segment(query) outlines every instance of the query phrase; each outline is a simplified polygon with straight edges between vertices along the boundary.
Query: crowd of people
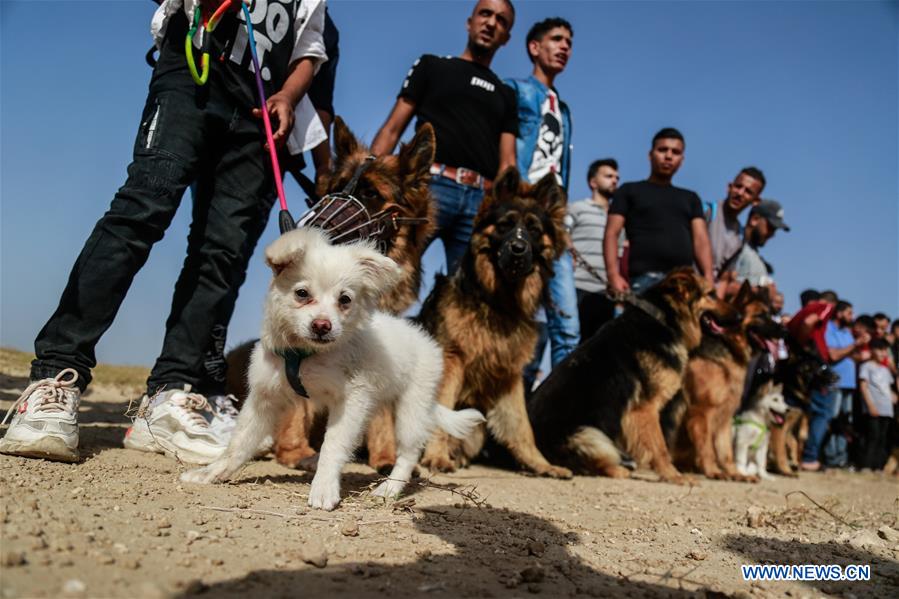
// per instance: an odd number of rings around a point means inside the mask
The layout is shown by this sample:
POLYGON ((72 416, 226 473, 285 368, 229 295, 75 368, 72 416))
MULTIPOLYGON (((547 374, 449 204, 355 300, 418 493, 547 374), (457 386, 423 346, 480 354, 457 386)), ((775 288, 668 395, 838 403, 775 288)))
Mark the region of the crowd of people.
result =
MULTIPOLYGON (((163 347, 150 375, 138 419, 125 441, 128 447, 148 451, 172 450, 210 462, 226 447, 236 412, 224 389, 224 340, 239 288, 274 201, 274 181, 261 136, 253 67, 240 11, 226 11, 215 28, 193 35, 223 1, 162 0, 152 23, 158 55, 127 180, 91 234, 73 268, 57 309, 36 338, 30 385, 19 400, 0 452, 65 461, 78 461, 78 404, 96 363, 94 347, 114 319, 134 277, 167 228, 188 186, 193 191, 193 216, 186 260, 174 291, 163 347), (189 71, 184 37, 213 57, 208 81, 199 86, 189 71)), ((745 282, 769 290, 775 307, 784 305, 770 266, 759 252, 778 230, 789 231, 780 202, 762 197, 767 181, 759 167, 739 169, 722 200, 704 204, 696 193, 672 182, 685 158, 686 138, 675 128, 664 128, 650 140, 648 179, 619 184, 618 162, 612 157, 595 160, 585 174, 592 196, 568 203, 569 248, 556 262, 542 314, 543 333, 524 377, 532 385, 547 343, 554 366, 620 311, 614 294, 642 292, 679 266, 694 266, 725 298, 745 282)), ((552 173, 567 191, 571 175, 572 115, 557 86, 573 53, 574 26, 557 16, 531 25, 524 46, 533 68, 526 77, 502 79, 490 69, 494 56, 510 39, 516 12, 510 0, 478 0, 467 22, 467 44, 459 57, 420 56, 408 72, 389 115, 371 144, 376 156, 392 153, 412 119, 433 125, 437 141, 430 186, 437 208, 437 238, 443 242, 448 272, 453 270, 466 250, 478 209, 496 174, 513 165, 531 184, 552 173)), ((828 293, 805 297, 798 337, 811 342, 841 377, 836 386, 815 392, 802 468, 817 471, 821 466, 883 468, 893 434, 899 324, 882 315, 853 317, 851 304, 828 293), (836 423, 856 423, 855 432, 836 423)), ((268 111, 276 125, 274 136, 291 171, 302 165, 301 153, 311 149, 317 174, 331 167, 325 134, 334 115, 333 98, 338 35, 322 0, 254 4, 254 32, 267 48, 261 57, 268 111), (290 34, 281 26, 290 14, 290 34)))

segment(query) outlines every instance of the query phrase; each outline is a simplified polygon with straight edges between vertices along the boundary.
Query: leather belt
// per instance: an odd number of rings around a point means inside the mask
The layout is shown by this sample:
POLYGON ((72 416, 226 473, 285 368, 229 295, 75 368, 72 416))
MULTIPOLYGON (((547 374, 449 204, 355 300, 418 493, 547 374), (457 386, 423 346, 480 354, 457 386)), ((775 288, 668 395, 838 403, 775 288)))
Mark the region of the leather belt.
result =
POLYGON ((488 191, 492 188, 492 180, 487 179, 477 172, 463 167, 453 167, 438 163, 433 163, 430 168, 430 174, 442 176, 452 180, 463 185, 479 188, 488 191))

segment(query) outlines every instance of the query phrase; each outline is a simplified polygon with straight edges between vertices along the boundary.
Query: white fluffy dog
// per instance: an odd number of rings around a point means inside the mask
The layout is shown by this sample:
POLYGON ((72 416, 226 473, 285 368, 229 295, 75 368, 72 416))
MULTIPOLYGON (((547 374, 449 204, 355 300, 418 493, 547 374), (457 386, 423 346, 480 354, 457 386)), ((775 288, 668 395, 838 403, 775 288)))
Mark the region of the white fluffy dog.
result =
POLYGON ((375 489, 375 496, 397 497, 409 480, 423 447, 437 426, 454 437, 463 438, 485 418, 473 408, 455 412, 438 404, 435 399, 442 375, 443 351, 427 334, 408 321, 375 310, 379 295, 390 290, 402 276, 398 265, 368 244, 332 245, 322 231, 304 228, 284 234, 266 249, 266 261, 274 274, 266 301, 262 335, 253 352, 249 368, 249 396, 240 413, 230 444, 220 459, 205 467, 183 473, 181 479, 186 482, 210 483, 228 480, 251 458, 265 437, 273 434, 284 408, 298 397, 298 390, 304 390, 316 408, 328 408, 327 428, 307 503, 314 508, 333 510, 340 502, 340 474, 360 443, 371 415, 382 404, 394 405, 396 418, 397 460, 388 480, 375 489))
POLYGON ((765 481, 775 478, 767 473, 767 464, 771 425, 783 425, 785 415, 789 408, 785 401, 782 391, 782 386, 771 384, 760 392, 760 396, 751 407, 737 415, 734 421, 734 450, 735 464, 739 473, 748 476, 757 476, 765 481))

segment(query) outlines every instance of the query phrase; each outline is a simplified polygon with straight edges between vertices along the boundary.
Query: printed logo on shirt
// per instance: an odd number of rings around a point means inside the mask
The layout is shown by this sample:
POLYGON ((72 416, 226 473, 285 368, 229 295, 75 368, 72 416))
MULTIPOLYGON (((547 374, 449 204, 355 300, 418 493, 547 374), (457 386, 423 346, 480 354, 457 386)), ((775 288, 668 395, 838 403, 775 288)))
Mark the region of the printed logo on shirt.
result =
MULTIPOLYGON (((254 0, 250 9, 250 15, 261 73, 263 80, 270 81, 272 76, 270 70, 265 64, 266 55, 273 47, 281 42, 293 28, 293 0, 254 0)), ((238 64, 247 64, 249 70, 253 73, 253 65, 250 52, 244 14, 242 10, 237 15, 241 23, 236 33, 230 56, 230 60, 238 64)), ((195 37, 194 43, 196 46, 199 40, 195 37)))
POLYGON ((550 172, 556 173, 556 179, 560 179, 563 137, 561 118, 561 113, 557 96, 550 91, 541 108, 542 116, 536 144, 528 177, 528 181, 535 182, 550 172))
POLYGON ((490 92, 495 91, 495 84, 491 83, 476 76, 472 76, 470 83, 470 85, 482 88, 490 92))

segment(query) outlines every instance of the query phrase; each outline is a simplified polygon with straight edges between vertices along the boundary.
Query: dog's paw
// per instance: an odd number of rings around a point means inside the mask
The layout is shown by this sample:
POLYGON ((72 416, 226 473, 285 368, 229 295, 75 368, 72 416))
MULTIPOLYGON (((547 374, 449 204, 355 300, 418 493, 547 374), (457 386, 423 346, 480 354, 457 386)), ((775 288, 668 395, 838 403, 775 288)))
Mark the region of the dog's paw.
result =
POLYGON ((222 462, 215 462, 207 466, 183 472, 180 476, 181 482, 206 484, 223 481, 225 477, 223 475, 227 469, 227 465, 222 462))
POLYGON ((683 474, 675 470, 674 472, 660 475, 660 481, 678 485, 698 486, 698 482, 696 478, 692 476, 683 474))
POLYGON ((562 479, 570 479, 573 477, 573 473, 570 469, 563 467, 551 465, 548 465, 535 470, 535 474, 541 476, 562 479))
POLYGON ((386 499, 396 499, 402 492, 406 483, 402 481, 394 480, 388 480, 383 482, 374 489, 371 495, 378 497, 382 497, 386 499))
POLYGON ((295 466, 296 469, 301 470, 308 472, 316 472, 317 470, 320 453, 316 453, 299 461, 295 466))
POLYGON ((622 479, 630 477, 630 470, 622 466, 616 465, 606 467, 601 470, 601 474, 611 478, 617 478, 622 479))
POLYGON ((421 461, 421 465, 433 472, 454 472, 456 469, 456 463, 447 455, 426 453, 421 461))
POLYGON ((340 489, 339 480, 323 480, 317 475, 312 482, 308 501, 308 505, 315 509, 322 509, 328 511, 335 509, 340 502, 340 489))

